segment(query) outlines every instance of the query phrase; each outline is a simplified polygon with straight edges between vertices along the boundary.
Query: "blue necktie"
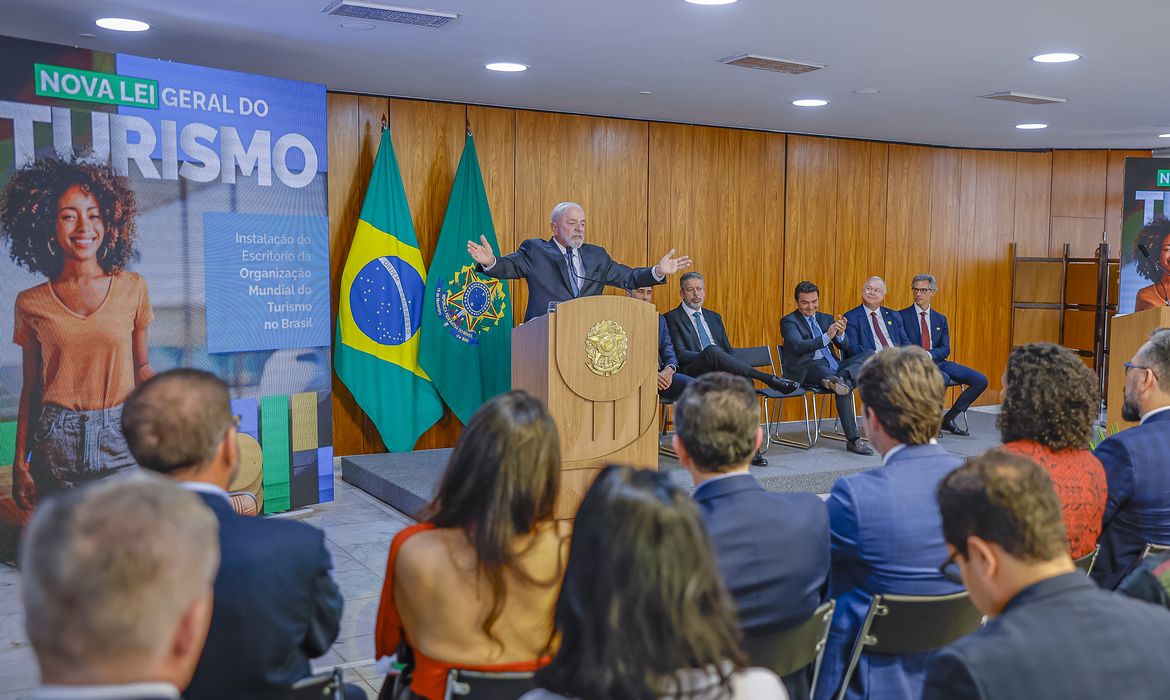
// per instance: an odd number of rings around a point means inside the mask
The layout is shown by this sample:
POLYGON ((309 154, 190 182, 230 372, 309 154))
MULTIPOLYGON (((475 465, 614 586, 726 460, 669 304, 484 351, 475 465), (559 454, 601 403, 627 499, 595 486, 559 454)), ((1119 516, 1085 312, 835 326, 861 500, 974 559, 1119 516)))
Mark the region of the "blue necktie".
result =
POLYGON ((701 310, 693 312, 701 349, 704 349, 713 343, 707 332, 702 320, 701 310))
POLYGON ((571 289, 574 297, 578 297, 580 294, 579 285, 577 279, 577 274, 573 263, 572 254, 572 250, 571 249, 565 253, 571 289))
MULTIPOLYGON (((814 354, 814 358, 819 354, 827 361, 831 369, 835 371, 838 369, 838 364, 830 349, 827 346, 824 351, 818 350, 814 354)), ((825 333, 819 329, 814 317, 806 317, 806 318, 814 339, 823 336, 825 333)))

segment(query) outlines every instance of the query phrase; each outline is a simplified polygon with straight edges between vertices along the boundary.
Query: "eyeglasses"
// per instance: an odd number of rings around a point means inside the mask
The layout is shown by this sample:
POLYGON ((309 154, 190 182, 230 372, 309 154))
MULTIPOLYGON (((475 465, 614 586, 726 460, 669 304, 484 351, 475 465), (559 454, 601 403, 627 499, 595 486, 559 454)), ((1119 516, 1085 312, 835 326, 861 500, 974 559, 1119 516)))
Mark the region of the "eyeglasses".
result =
POLYGON ((1124 373, 1127 377, 1131 370, 1138 369, 1147 371, 1154 375, 1155 379, 1159 377, 1152 367, 1137 365, 1130 362, 1123 362, 1124 373))
POLYGON ((959 553, 956 549, 939 568, 939 573, 948 580, 955 583, 963 584, 960 567, 955 558, 959 553))
POLYGON ((912 292, 916 294, 923 294, 935 291, 934 289, 930 288, 922 288, 912 287, 912 292))

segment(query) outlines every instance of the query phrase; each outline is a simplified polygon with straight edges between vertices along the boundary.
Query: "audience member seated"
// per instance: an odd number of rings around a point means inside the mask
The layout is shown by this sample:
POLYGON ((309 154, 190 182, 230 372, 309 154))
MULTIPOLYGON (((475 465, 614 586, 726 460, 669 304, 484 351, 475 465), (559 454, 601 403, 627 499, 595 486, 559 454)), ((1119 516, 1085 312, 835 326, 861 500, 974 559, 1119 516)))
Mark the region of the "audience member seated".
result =
MULTIPOLYGON (((723 579, 737 609, 740 627, 745 637, 762 636, 788 629, 806 621, 819 605, 829 572, 829 528, 827 511, 821 499, 811 493, 769 493, 750 475, 748 463, 762 441, 756 396, 748 380, 723 373, 709 373, 693 382, 676 405, 674 446, 680 462, 691 475, 696 487, 693 495, 709 535, 723 579)), ((801 670, 783 678, 791 698, 808 698, 810 674, 801 670)))
POLYGON ((1121 431, 1100 443, 1094 453, 1104 466, 1108 485, 1108 496, 1102 521, 1101 548, 1092 576, 1104 588, 1113 589, 1135 565, 1147 543, 1170 544, 1170 397, 1170 329, 1163 328, 1155 331, 1129 362, 1125 363, 1123 418, 1128 421, 1140 421, 1140 425, 1121 431))
POLYGON ((1100 700, 1104 699, 1157 700, 1165 698, 1170 681, 1170 612, 1100 589, 1076 569, 1068 553, 1060 503, 1045 470, 1023 457, 998 450, 976 457, 945 478, 938 490, 938 502, 949 555, 942 570, 964 584, 974 605, 989 618, 985 626, 934 655, 928 665, 923 700, 1100 700))
POLYGON ((1101 520, 1107 497, 1106 477, 1100 462, 1088 448, 1087 437, 1098 414, 1100 401, 1097 377, 1073 352, 1060 346, 1046 343, 1035 343, 1017 348, 1011 353, 1004 375, 1001 410, 997 418, 1004 449, 1033 460, 1048 472, 1060 501, 1072 558, 1080 558, 1092 552, 1101 533, 1101 520))
MULTIPOLYGON (((321 531, 300 522, 236 515, 226 491, 238 469, 237 422, 231 411, 228 386, 220 379, 201 370, 181 369, 161 373, 136 388, 123 407, 123 431, 132 454, 141 468, 167 476, 199 495, 218 519, 221 563, 215 582, 215 605, 208 639, 193 679, 183 696, 189 700, 232 698, 284 698, 295 681, 311 674, 309 659, 324 655, 338 635, 343 601, 331 575, 332 562, 321 531)), ((347 697, 361 697, 356 686, 347 687, 347 697)))
POLYGON ((788 697, 778 678, 766 669, 748 668, 738 640, 734 608, 723 585, 697 509, 691 499, 663 473, 612 466, 601 471, 578 510, 564 582, 556 607, 556 638, 560 645, 551 663, 536 674, 540 689, 524 695, 522 700, 670 698, 728 698, 732 700, 774 700, 788 697))
MULTIPOLYGON (((942 595, 958 592, 962 588, 941 575, 938 566, 947 554, 934 495, 938 483, 962 461, 936 444, 944 396, 943 380, 927 353, 910 345, 873 354, 861 369, 858 386, 864 408, 863 418, 869 439, 883 456, 883 467, 841 478, 834 485, 827 503, 830 517, 832 556, 829 597, 838 599, 816 693, 818 698, 830 698, 840 686, 850 653, 874 593, 942 595)), ((863 655, 848 687, 847 698, 918 698, 928 653, 874 657, 863 655)))
POLYGON ((844 316, 848 323, 846 330, 850 345, 854 352, 863 351, 873 352, 910 344, 903 326, 901 314, 883 305, 887 292, 887 285, 881 277, 874 276, 865 281, 862 291, 862 303, 846 312, 844 316))
MULTIPOLYGON (((658 314, 659 329, 658 368, 658 388, 659 396, 670 401, 675 401, 681 395, 692 378, 678 372, 679 362, 674 350, 664 316, 658 314)), ((639 287, 627 291, 627 296, 652 304, 652 287, 639 287)))
POLYGON ((910 344, 919 345, 928 351, 944 377, 944 383, 955 381, 965 387, 943 418, 942 429, 955 435, 964 436, 970 434, 967 430, 959 427, 955 421, 959 415, 963 414, 986 389, 988 385, 987 377, 976 370, 948 360, 951 351, 948 318, 932 308, 931 301, 938 288, 936 278, 930 274, 919 274, 911 281, 915 303, 899 312, 901 316, 905 333, 910 344))
POLYGON ((204 644, 212 611, 212 587, 219 559, 216 520, 195 495, 157 478, 133 476, 125 479, 100 481, 42 501, 24 535, 20 565, 26 629, 40 669, 41 685, 31 696, 39 700, 99 699, 175 700, 190 680, 204 644))
POLYGON ((396 655, 400 662, 413 655, 413 669, 409 671, 411 692, 430 700, 441 700, 445 694, 447 672, 452 668, 480 671, 534 671, 546 662, 554 609, 568 551, 568 525, 552 519, 560 485, 561 461, 558 432, 541 402, 519 390, 486 401, 463 430, 432 502, 425 510, 421 522, 398 533, 390 548, 375 633, 376 657, 396 655))
POLYGON ((797 309, 783 317, 779 323, 784 345, 781 349, 782 371, 786 378, 810 387, 830 389, 836 393, 836 406, 843 432, 847 439, 847 449, 857 454, 872 455, 873 449, 860 439, 855 417, 852 395, 856 375, 860 367, 873 352, 854 350, 847 335, 848 321, 843 317, 835 321, 831 315, 819 312, 819 290, 813 282, 803 281, 796 286, 794 293, 797 309), (839 352, 839 357, 833 356, 834 347, 839 352))

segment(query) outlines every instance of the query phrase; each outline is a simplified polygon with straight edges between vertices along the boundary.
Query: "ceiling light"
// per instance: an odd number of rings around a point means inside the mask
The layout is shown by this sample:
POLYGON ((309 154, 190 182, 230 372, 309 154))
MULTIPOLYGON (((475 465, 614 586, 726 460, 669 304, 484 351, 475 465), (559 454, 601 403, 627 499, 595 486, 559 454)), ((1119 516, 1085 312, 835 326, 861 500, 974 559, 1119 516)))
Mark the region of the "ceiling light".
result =
POLYGON ((854 94, 863 95, 872 95, 880 93, 880 90, 871 88, 865 89, 858 89, 853 91, 854 94))
POLYGON ((1032 61, 1040 63, 1062 63, 1075 61, 1083 57, 1079 54, 1073 53, 1046 53, 1033 56, 1032 61))
POLYGON ((1049 125, 1041 123, 1024 123, 1022 124, 1017 124, 1015 128, 1023 130, 1030 130, 1045 129, 1049 125))
POLYGON ((90 39, 92 38, 96 38, 96 34, 86 32, 82 33, 79 33, 78 36, 82 38, 90 39))
POLYGON ((685 0, 687 3, 697 5, 723 5, 732 4, 738 0, 685 0))
POLYGON ((376 28, 373 24, 362 22, 343 22, 338 25, 343 29, 357 31, 368 31, 376 28))
POLYGON ((829 102, 823 99, 799 99, 793 101, 792 104, 799 107, 818 107, 827 105, 829 102))
POLYGON ((648 95, 652 94, 652 92, 647 90, 641 90, 637 91, 637 94, 642 95, 648 95))
POLYGON ((115 31, 134 32, 140 32, 150 29, 150 24, 137 20, 122 18, 109 17, 96 20, 96 25, 101 28, 115 31))
POLYGON ((1170 138, 1170 133, 1166 133, 1162 134, 1160 134, 1159 133, 1158 138, 1170 138))
POLYGON ((492 71, 503 72, 522 72, 527 70, 529 66, 520 63, 502 62, 494 62, 483 65, 485 68, 492 71))

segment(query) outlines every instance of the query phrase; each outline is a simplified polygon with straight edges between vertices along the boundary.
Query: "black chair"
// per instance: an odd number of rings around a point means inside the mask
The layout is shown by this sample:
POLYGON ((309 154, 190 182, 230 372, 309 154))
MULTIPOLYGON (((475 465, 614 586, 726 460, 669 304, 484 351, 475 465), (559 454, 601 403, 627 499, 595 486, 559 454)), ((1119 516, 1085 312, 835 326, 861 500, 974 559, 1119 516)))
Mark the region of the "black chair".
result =
POLYGON ((850 681, 862 654, 910 654, 937 650, 974 631, 981 625, 983 616, 970 602, 966 591, 944 596, 913 596, 890 594, 879 594, 874 596, 854 647, 837 695, 837 700, 843 700, 850 681))
POLYGON ((451 700, 455 698, 469 698, 473 700, 513 700, 536 688, 534 674, 530 672, 479 672, 457 669, 451 669, 448 673, 447 686, 444 700, 451 700))
MULTIPOLYGON (((948 381, 945 385, 945 389, 948 390, 955 387, 962 387, 965 385, 960 382, 955 381, 953 378, 948 377, 948 381)), ((970 431, 968 420, 965 411, 958 416, 962 418, 963 428, 969 433, 970 431)))
MULTIPOLYGON (((814 447, 819 437, 817 429, 818 423, 816 416, 816 401, 813 397, 817 392, 811 387, 803 386, 795 392, 783 395, 775 402, 775 419, 769 418, 769 423, 773 426, 773 430, 769 432, 768 439, 770 443, 780 444, 807 450, 814 447), (807 439, 803 442, 790 438, 782 437, 777 429, 782 424, 782 413, 783 401, 788 398, 801 398, 804 410, 804 425, 807 439), (810 418, 810 398, 812 398, 812 413, 810 418)), ((778 366, 777 376, 783 376, 783 366, 778 366)), ((777 355, 781 356, 781 346, 776 346, 777 355)))
POLYGON ((674 400, 666 399, 659 395, 658 399, 660 424, 660 433, 658 441, 658 453, 664 455, 677 459, 677 454, 669 442, 663 442, 667 432, 667 424, 673 426, 673 421, 672 417, 673 413, 674 400))
POLYGON ((344 700, 344 686, 341 668, 335 668, 330 671, 326 671, 303 678, 294 683, 288 696, 290 700, 344 700))
MULTIPOLYGON (((756 346, 745 348, 733 348, 731 354, 735 358, 759 370, 766 370, 771 374, 776 375, 776 368, 769 346, 756 346)), ((764 401, 761 413, 764 419, 764 435, 768 438, 763 441, 760 452, 767 453, 771 440, 771 410, 769 402, 779 401, 784 398, 796 396, 796 393, 784 394, 769 387, 755 387, 755 394, 764 401)))
POLYGON ((834 599, 821 604, 808 620, 796 627, 773 634, 756 637, 745 637, 744 649, 752 665, 767 668, 782 677, 813 664, 813 673, 810 687, 815 688, 835 606, 834 599))
POLYGON ((1098 543, 1092 551, 1085 555, 1074 560, 1076 567, 1086 575, 1090 574, 1094 566, 1100 550, 1100 546, 1098 543))
POLYGON ((1142 552, 1140 559, 1144 559, 1149 556, 1164 553, 1170 551, 1170 545, 1166 544, 1152 543, 1147 543, 1142 552))

